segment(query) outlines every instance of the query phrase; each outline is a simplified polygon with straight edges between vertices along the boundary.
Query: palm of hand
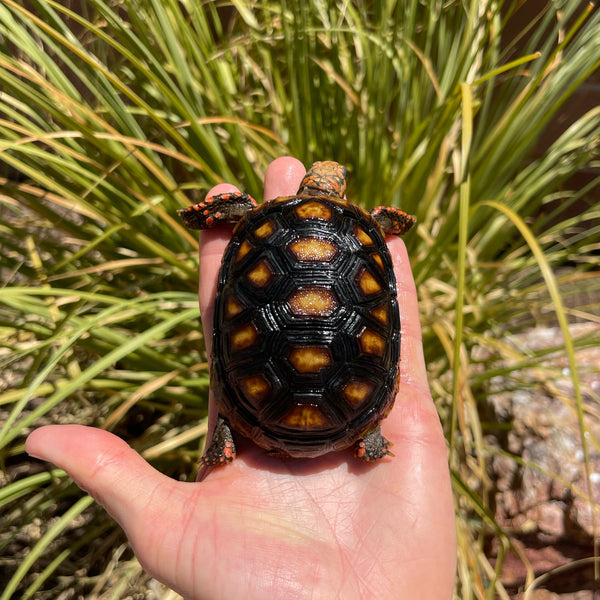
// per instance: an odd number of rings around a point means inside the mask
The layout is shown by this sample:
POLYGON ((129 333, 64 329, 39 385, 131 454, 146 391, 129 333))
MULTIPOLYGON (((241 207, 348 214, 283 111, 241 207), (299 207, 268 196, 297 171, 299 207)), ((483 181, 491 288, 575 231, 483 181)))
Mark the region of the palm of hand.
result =
MULTIPOLYGON (((383 423, 384 436, 393 441, 395 456, 367 466, 353 459, 350 450, 312 459, 274 459, 248 441, 238 439, 238 459, 225 468, 214 469, 202 483, 179 483, 157 472, 120 439, 104 431, 77 426, 49 426, 35 431, 27 441, 28 452, 64 467, 81 487, 91 493, 122 524, 142 565, 157 578, 188 598, 357 599, 361 598, 396 599, 413 598, 438 600, 451 597, 456 551, 453 510, 444 439, 427 384, 421 346, 416 295, 404 246, 398 239, 387 240, 395 263, 403 331, 400 388, 394 409, 383 423)), ((228 233, 216 231, 202 237, 200 260, 201 268, 200 305, 206 332, 210 330, 216 275, 228 233)), ((281 158, 270 166, 265 184, 266 198, 293 192, 303 174, 301 164, 281 158)), ((213 402, 209 422, 214 423, 216 416, 213 402)))
POLYGON ((243 448, 242 457, 225 469, 219 469, 184 501, 191 518, 179 520, 182 538, 191 537, 197 547, 187 558, 203 564, 190 567, 198 579, 193 597, 203 597, 199 590, 215 590, 207 597, 230 598, 443 598, 451 588, 453 561, 446 558, 448 544, 452 544, 452 530, 448 528, 448 504, 440 501, 440 481, 445 483, 441 466, 445 460, 445 447, 433 449, 427 440, 396 437, 397 457, 375 465, 357 464, 348 452, 315 459, 283 461, 265 456, 262 450, 249 446, 243 448))

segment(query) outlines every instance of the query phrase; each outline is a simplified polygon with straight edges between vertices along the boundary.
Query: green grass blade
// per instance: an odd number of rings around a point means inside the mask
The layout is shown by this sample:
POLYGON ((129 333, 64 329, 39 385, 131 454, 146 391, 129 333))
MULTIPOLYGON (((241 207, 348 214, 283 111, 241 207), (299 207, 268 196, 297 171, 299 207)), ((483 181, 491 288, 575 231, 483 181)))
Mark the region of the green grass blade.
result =
POLYGON ((94 502, 93 498, 89 496, 84 496, 79 500, 56 521, 40 539, 22 561, 13 575, 7 583, 2 595, 0 595, 0 600, 10 600, 24 576, 45 551, 46 552, 50 543, 68 527, 72 520, 79 515, 94 502))

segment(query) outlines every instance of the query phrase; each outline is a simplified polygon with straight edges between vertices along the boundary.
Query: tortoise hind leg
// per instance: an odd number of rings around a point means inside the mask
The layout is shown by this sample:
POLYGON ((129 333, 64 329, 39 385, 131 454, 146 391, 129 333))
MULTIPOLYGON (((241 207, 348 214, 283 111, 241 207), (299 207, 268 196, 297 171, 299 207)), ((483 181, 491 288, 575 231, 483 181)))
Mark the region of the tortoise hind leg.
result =
POLYGON ((228 463, 236 458, 236 450, 230 426, 223 418, 219 416, 215 427, 210 445, 206 448, 203 456, 200 460, 200 466, 214 466, 228 463))
POLYGON ((379 224, 385 233, 396 235, 402 235, 409 231, 416 222, 416 218, 397 208, 391 207, 380 206, 375 208, 371 211, 371 215, 379 224))
POLYGON ((258 205, 250 195, 240 192, 230 192, 212 196, 201 202, 178 211, 179 216, 183 219, 184 223, 188 228, 202 230, 209 229, 220 223, 226 223, 235 224, 251 210, 258 205))
POLYGON ((367 462, 378 460, 386 456, 393 456, 393 454, 389 449, 393 444, 382 435, 380 427, 378 426, 364 435, 361 439, 357 440, 355 447, 355 457, 367 462))

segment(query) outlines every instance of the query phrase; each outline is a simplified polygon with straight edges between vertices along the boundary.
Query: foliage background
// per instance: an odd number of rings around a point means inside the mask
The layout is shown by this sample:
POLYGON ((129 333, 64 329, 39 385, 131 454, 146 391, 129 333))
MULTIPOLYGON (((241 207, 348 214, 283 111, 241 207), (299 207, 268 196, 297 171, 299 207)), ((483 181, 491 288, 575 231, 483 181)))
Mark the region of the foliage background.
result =
MULTIPOLYGON (((307 165, 316 159, 333 158, 349 166, 349 196, 367 208, 380 204, 399 205, 418 216, 419 228, 407 240, 419 291, 430 379, 447 437, 455 491, 460 548, 456 598, 509 597, 499 577, 503 561, 489 562, 490 541, 509 549, 512 537, 495 524, 486 463, 489 449, 484 408, 492 377, 502 372, 508 390, 529 385, 518 372, 546 358, 525 348, 519 356, 502 341, 542 320, 560 325, 563 335, 551 352, 568 357, 574 393, 564 398, 578 415, 581 434, 588 432, 583 401, 599 399, 580 385, 574 348, 598 344, 592 336, 572 339, 569 320, 599 322, 598 304, 585 297, 599 289, 600 216, 597 202, 600 131, 600 107, 595 106, 558 132, 556 114, 600 66, 600 14, 580 2, 549 2, 516 32, 507 27, 525 8, 518 2, 321 1, 235 1, 224 3, 166 0, 0 1, 0 241, 1 246, 0 333, 1 337, 0 452, 2 463, 0 562, 4 590, 0 598, 123 597, 153 587, 130 552, 119 528, 60 471, 26 459, 23 443, 30 428, 55 421, 96 425, 118 433, 162 471, 178 478, 191 478, 206 429, 207 368, 196 304, 197 267, 196 240, 176 220, 176 210, 199 199, 215 182, 230 181, 260 198, 262 176, 269 161, 283 154, 296 155, 307 165)), ((582 434, 581 442, 586 461, 598 441, 582 434)))

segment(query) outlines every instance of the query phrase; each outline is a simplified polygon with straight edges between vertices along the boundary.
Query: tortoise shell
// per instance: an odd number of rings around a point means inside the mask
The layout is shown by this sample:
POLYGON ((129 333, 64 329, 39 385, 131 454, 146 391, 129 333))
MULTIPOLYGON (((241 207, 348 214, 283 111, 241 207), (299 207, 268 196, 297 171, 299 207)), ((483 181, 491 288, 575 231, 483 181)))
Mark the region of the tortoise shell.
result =
POLYGON ((397 385, 401 335, 393 265, 380 226, 365 210, 334 197, 298 195, 263 203, 240 221, 224 254, 218 282, 213 335, 213 381, 219 413, 227 419, 234 431, 239 431, 264 448, 292 456, 315 456, 351 445, 385 416, 392 406, 397 385))
POLYGON ((205 465, 221 464, 236 458, 232 430, 243 434, 262 447, 281 456, 312 457, 355 444, 357 457, 367 461, 389 455, 390 442, 381 435, 379 422, 391 410, 398 384, 401 332, 393 264, 385 240, 385 233, 401 235, 413 226, 415 218, 394 207, 378 207, 369 213, 345 200, 346 169, 333 161, 313 163, 296 194, 257 204, 249 195, 239 192, 216 195, 179 212, 188 228, 208 229, 223 221, 236 224, 232 238, 226 249, 219 274, 214 314, 211 376, 219 416, 213 438, 201 462, 205 465))

